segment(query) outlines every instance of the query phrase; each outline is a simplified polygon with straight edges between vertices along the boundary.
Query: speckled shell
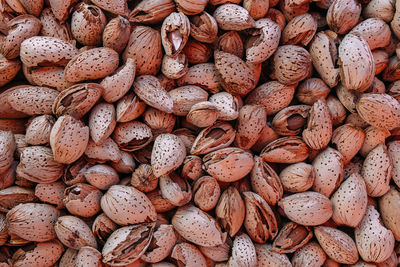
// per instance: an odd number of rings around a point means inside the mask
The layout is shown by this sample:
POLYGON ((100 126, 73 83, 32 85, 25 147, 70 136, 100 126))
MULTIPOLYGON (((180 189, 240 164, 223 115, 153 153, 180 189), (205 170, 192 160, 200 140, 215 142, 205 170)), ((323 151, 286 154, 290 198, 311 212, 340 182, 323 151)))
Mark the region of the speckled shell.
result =
POLYGON ((388 130, 392 130, 400 125, 400 106, 399 102, 392 97, 387 94, 366 93, 361 96, 357 103, 356 107, 359 114, 367 123, 378 128, 384 128, 388 130))
POLYGON ((159 32, 149 27, 143 26, 137 26, 133 28, 131 33, 130 38, 122 57, 125 62, 128 57, 132 58, 136 61, 137 73, 139 75, 143 75, 147 74, 156 75, 161 67, 162 59, 162 53, 161 36, 159 32))
MULTIPOLYGON (((71 17, 71 31, 74 39, 83 45, 90 46, 96 45, 100 45, 102 41, 102 34, 107 22, 107 18, 101 9, 95 5, 91 5, 81 2, 75 7, 71 17)), ((103 3, 106 1, 102 1, 103 3)))
POLYGON ((343 179, 343 169, 344 165, 343 160, 343 156, 336 150, 332 148, 328 147, 317 155, 312 164, 314 168, 315 172, 315 178, 313 186, 313 190, 322 194, 329 197, 339 185, 343 179))
POLYGON ((311 148, 315 150, 319 150, 325 148, 329 143, 331 139, 332 135, 332 127, 333 129, 332 121, 332 117, 330 113, 328 105, 325 99, 318 99, 313 105, 309 113, 308 119, 307 126, 302 133, 303 139, 307 145, 311 148))
POLYGON ((40 183, 50 183, 54 182, 60 178, 63 174, 64 169, 64 165, 54 160, 54 157, 51 149, 47 147, 43 146, 30 146, 24 148, 21 153, 20 158, 20 163, 18 164, 16 172, 19 177, 35 182, 40 183))
POLYGON ((153 170, 154 176, 159 177, 172 171, 178 168, 183 162, 186 156, 186 149, 183 142, 178 136, 171 134, 161 134, 156 138, 151 155, 151 163, 153 170))
POLYGON ((219 225, 215 220, 215 219, 206 213, 192 205, 187 205, 178 209, 172 219, 172 224, 174 228, 182 237, 191 242, 198 245, 205 246, 215 246, 220 245, 224 243, 226 238, 226 233, 222 233, 222 231, 219 225))
POLYGON ((58 239, 66 246, 73 249, 79 250, 81 247, 88 246, 95 248, 97 248, 96 240, 91 230, 87 224, 81 219, 77 217, 73 216, 61 216, 56 220, 54 227, 58 239))
POLYGON ((254 73, 248 65, 240 58, 232 54, 220 51, 214 52, 215 66, 221 78, 221 84, 224 89, 228 92, 235 95, 244 96, 248 94, 251 90, 255 88, 256 84, 256 79, 254 73))
POLYGON ((355 239, 358 251, 362 259, 369 262, 380 262, 384 261, 389 258, 392 253, 394 246, 395 240, 392 232, 383 226, 380 221, 380 215, 376 209, 372 206, 368 206, 366 213, 363 219, 360 223, 355 229, 355 239))
POLYGON ((217 22, 220 29, 225 30, 233 30, 238 31, 247 29, 253 27, 255 23, 254 19, 250 16, 249 12, 243 7, 235 4, 225 4, 219 6, 214 12, 213 16, 217 22))
POLYGON ((103 96, 102 94, 103 99, 110 103, 114 102, 122 98, 128 91, 131 87, 135 79, 136 65, 133 59, 128 58, 124 65, 119 68, 112 74, 103 79, 100 84, 104 89, 103 96))
POLYGON ((64 248, 62 244, 57 240, 53 240, 46 242, 41 242, 37 243, 35 247, 32 249, 24 251, 23 249, 20 249, 15 252, 13 256, 13 266, 18 267, 26 267, 24 266, 36 267, 51 266, 57 262, 62 255, 64 248))
POLYGON ((82 217, 90 217, 96 215, 100 210, 100 201, 102 194, 100 190, 93 186, 88 184, 82 183, 78 183, 65 189, 64 195, 63 202, 66 208, 71 214, 82 217))
POLYGON ((148 105, 155 108, 168 113, 173 113, 173 100, 162 86, 158 79, 154 76, 150 75, 143 75, 136 78, 133 84, 133 88, 136 95, 143 101, 148 105))
POLYGON ((22 42, 21 47, 20 57, 22 62, 28 67, 35 67, 49 62, 55 65, 65 66, 74 56, 78 54, 78 49, 72 44, 68 42, 55 37, 43 36, 34 36, 22 42))
POLYGON ((8 234, 14 234, 26 240, 31 241, 42 242, 51 240, 56 238, 56 233, 54 228, 54 224, 59 216, 60 216, 60 212, 52 206, 47 204, 27 203, 18 205, 9 211, 6 216, 6 219, 8 227, 8 234))
POLYGON ((368 199, 365 183, 361 175, 357 173, 353 173, 343 182, 332 196, 331 200, 333 207, 333 211, 332 220, 338 225, 345 225, 351 227, 355 227, 359 224, 363 217, 366 211, 367 205, 367 197, 368 199))
POLYGON ((291 102, 293 98, 296 87, 295 85, 285 85, 277 81, 270 81, 259 86, 250 92, 246 99, 245 104, 257 104, 263 106, 266 111, 267 115, 271 115, 275 113, 288 106, 291 102))
POLYGON ((315 236, 317 237, 319 243, 329 257, 335 261, 340 263, 347 264, 355 264, 358 260, 358 253, 356 245, 353 239, 345 233, 337 229, 330 227, 323 226, 319 226, 314 229, 315 236))
POLYGON ((62 163, 69 164, 77 160, 82 156, 86 149, 89 139, 89 127, 85 126, 81 121, 76 119, 69 115, 65 115, 58 118, 51 130, 50 135, 50 145, 52 149, 55 161, 62 163))
POLYGON ((301 47, 292 45, 285 45, 278 47, 274 55, 273 60, 274 73, 273 74, 279 82, 288 85, 296 83, 301 81, 311 76, 312 70, 312 58, 309 52, 305 49, 301 47))
POLYGON ((291 267, 292 265, 289 260, 289 259, 286 254, 280 254, 273 251, 272 250, 272 245, 270 244, 255 244, 255 248, 257 257, 257 266, 262 267, 260 266, 283 267, 291 267))
POLYGON ((250 266, 254 267, 257 266, 257 257, 256 250, 252 241, 248 235, 244 233, 242 233, 238 235, 237 234, 233 242, 232 251, 231 256, 228 262, 228 266, 233 266, 231 267, 238 266, 250 266))
POLYGON ((100 85, 96 83, 84 83, 80 84, 76 84, 61 92, 54 101, 52 109, 53 113, 58 117, 64 115, 70 115, 74 117, 79 118, 83 117, 95 104, 100 98, 103 92, 104 88, 100 85))
POLYGON ((330 6, 327 12, 326 19, 329 26, 332 30, 339 34, 345 34, 354 27, 357 23, 359 19, 361 12, 361 4, 354 0, 334 0, 330 6))
POLYGON ((333 211, 332 203, 329 199, 320 193, 308 191, 309 192, 298 193, 285 197, 279 201, 278 205, 282 208, 286 216, 291 220, 297 223, 308 226, 314 225, 318 225, 322 224, 331 218, 333 211))
POLYGON ((8 98, 8 102, 12 108, 18 111, 22 112, 31 116, 34 115, 51 114, 51 109, 52 105, 59 93, 57 90, 45 87, 27 86, 17 86, 13 91, 9 93, 8 98))
POLYGON ((348 33, 339 45, 339 58, 338 63, 340 67, 340 78, 343 85, 346 89, 362 92, 366 90, 372 84, 375 74, 375 67, 373 55, 365 39, 358 34, 348 33))
POLYGON ((254 162, 252 154, 242 149, 233 147, 228 147, 210 153, 203 157, 203 163, 207 172, 212 176, 219 181, 224 182, 233 182, 239 180, 245 176, 250 173, 254 165, 254 162))
POLYGON ((89 117, 89 121, 88 125, 90 130, 90 136, 96 144, 100 144, 110 136, 114 130, 116 123, 116 113, 114 105, 106 103, 100 103, 95 106, 91 111, 89 117))
POLYGON ((156 221, 156 212, 153 205, 150 201, 148 197, 138 190, 133 187, 129 186, 117 185, 112 185, 104 195, 101 200, 101 207, 103 211, 109 218, 115 222, 120 225, 124 225, 140 223, 145 222, 156 221))
POLYGON ((41 23, 39 19, 33 16, 24 14, 16 17, 11 20, 7 23, 8 33, 5 37, 2 38, 2 44, 0 47, 0 54, 8 59, 13 59, 19 56, 21 52, 21 44, 24 40, 34 36, 38 35, 41 28, 41 23))
POLYGON ((389 230, 391 230, 396 240, 400 240, 400 227, 399 223, 400 217, 400 192, 393 187, 391 187, 389 191, 379 199, 379 206, 380 214, 385 225, 389 230))
POLYGON ((86 80, 93 80, 106 77, 114 72, 118 66, 119 62, 119 58, 118 53, 110 48, 94 48, 83 52, 77 55, 73 58, 69 62, 65 68, 64 73, 64 77, 67 81, 74 82, 78 82, 86 80))
POLYGON ((374 149, 369 152, 364 161, 362 169, 361 174, 364 179, 366 186, 368 195, 374 197, 378 197, 383 195, 390 189, 389 185, 391 178, 393 165, 385 144, 378 144, 374 149))

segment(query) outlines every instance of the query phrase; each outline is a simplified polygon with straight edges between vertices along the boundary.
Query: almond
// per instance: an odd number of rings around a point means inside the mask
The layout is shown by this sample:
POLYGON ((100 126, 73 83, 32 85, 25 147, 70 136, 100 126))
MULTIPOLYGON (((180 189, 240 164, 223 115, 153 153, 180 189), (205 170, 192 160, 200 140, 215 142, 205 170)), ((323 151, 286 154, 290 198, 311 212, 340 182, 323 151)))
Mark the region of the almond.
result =
POLYGON ((197 208, 192 205, 187 205, 178 209, 172 219, 172 224, 177 232, 184 238, 189 241, 195 244, 203 246, 214 246, 223 244, 225 241, 226 233, 222 233, 221 229, 217 222, 209 215, 201 210, 197 208))
POLYGON ((50 145, 52 149, 54 156, 54 160, 61 163, 69 164, 77 160, 85 152, 89 139, 89 128, 80 121, 68 115, 66 115, 58 118, 53 127, 50 133, 50 145))
POLYGON ((56 238, 56 233, 54 228, 54 224, 59 216, 60 216, 60 212, 52 206, 47 204, 26 203, 18 205, 12 209, 7 213, 6 217, 8 228, 8 233, 17 235, 22 238, 26 240, 31 241, 42 242, 51 240, 56 238))
POLYGON ((297 223, 308 226, 317 225, 323 224, 331 218, 333 211, 333 207, 331 202, 328 198, 318 192, 308 192, 298 193, 285 197, 279 201, 278 205, 282 208, 286 216, 291 220, 297 223))
POLYGON ((108 75, 112 74, 118 66, 119 60, 118 53, 113 50, 109 48, 94 48, 87 51, 81 53, 77 55, 73 58, 69 62, 65 68, 64 72, 64 76, 67 81, 74 82, 78 82, 86 80, 92 80, 106 77, 108 75))
POLYGON ((155 221, 156 219, 156 212, 153 206, 148 197, 138 190, 133 187, 129 186, 119 185, 112 185, 104 195, 101 200, 101 207, 104 213, 112 220, 116 223, 120 225, 136 224, 139 223, 155 221))
POLYGON ((183 143, 181 139, 175 135, 171 134, 161 134, 155 140, 153 149, 151 155, 151 162, 153 170, 154 175, 157 177, 167 174, 176 169, 182 164, 186 155, 186 150, 183 143))
POLYGON ((385 94, 366 93, 361 96, 357 103, 356 107, 359 114, 366 122, 373 126, 377 128, 384 128, 388 130, 391 130, 399 126, 400 110, 400 106, 399 102, 389 95, 385 94))
POLYGON ((358 251, 362 259, 368 262, 382 262, 389 258, 394 248, 394 242, 395 242, 393 234, 390 230, 387 229, 381 224, 378 211, 372 206, 368 206, 366 213, 360 224, 355 228, 355 239, 358 251))
POLYGON ((315 235, 319 243, 324 250, 330 258, 339 263, 346 264, 355 264, 358 260, 358 253, 356 245, 353 239, 345 233, 337 229, 330 227, 323 226, 319 226, 314 229, 315 235))
POLYGON ((343 182, 332 196, 331 201, 333 205, 333 213, 332 218, 334 222, 338 225, 346 225, 350 227, 355 227, 359 224, 363 217, 365 213, 367 206, 367 193, 365 183, 361 175, 357 173, 353 173, 343 182))
MULTIPOLYGON (((340 67, 340 78, 343 85, 346 89, 360 92, 364 92, 372 84, 375 73, 375 66, 373 56, 369 47, 368 44, 363 37, 358 34, 348 33, 339 46, 339 58, 338 63, 340 67)), ((336 0, 341 1, 343 0, 336 0)))

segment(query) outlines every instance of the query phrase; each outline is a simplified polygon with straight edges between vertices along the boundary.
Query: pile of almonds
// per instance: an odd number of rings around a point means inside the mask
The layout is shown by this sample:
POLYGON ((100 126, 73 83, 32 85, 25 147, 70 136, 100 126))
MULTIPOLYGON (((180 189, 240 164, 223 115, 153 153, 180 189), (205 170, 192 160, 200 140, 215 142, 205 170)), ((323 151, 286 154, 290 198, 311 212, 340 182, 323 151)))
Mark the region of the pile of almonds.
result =
POLYGON ((400 257, 400 0, 33 0, 0 0, 0 267, 104 267, 108 266, 197 267, 319 267, 356 266, 397 267, 400 257))

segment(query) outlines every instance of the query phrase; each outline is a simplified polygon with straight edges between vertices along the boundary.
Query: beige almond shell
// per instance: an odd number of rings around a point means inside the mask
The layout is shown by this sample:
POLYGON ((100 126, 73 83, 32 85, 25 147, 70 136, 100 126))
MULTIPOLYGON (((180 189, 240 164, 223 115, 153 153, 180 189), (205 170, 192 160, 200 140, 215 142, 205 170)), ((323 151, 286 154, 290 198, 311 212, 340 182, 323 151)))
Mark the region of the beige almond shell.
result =
POLYGON ((317 225, 323 224, 331 218, 333 211, 333 207, 331 202, 328 198, 321 194, 316 192, 308 191, 306 192, 298 193, 285 197, 280 200, 278 204, 283 210, 286 216, 291 220, 299 224, 308 226, 317 225))
POLYGON ((400 217, 400 211, 399 207, 400 203, 400 192, 393 187, 391 187, 388 192, 379 199, 379 206, 380 214, 385 225, 388 229, 392 231, 393 234, 396 241, 400 239, 400 228, 398 222, 400 217))
POLYGON ((256 87, 256 79, 254 73, 250 67, 240 58, 232 54, 220 51, 215 51, 214 55, 215 65, 217 72, 220 76, 221 80, 220 81, 223 88, 229 93, 243 97, 256 87))
POLYGON ((3 86, 13 80, 18 73, 21 68, 21 62, 18 60, 9 60, 4 57, 0 57, 0 86, 3 86))
POLYGON ((301 47, 293 45, 284 45, 277 48, 273 58, 273 74, 279 82, 286 85, 290 85, 301 81, 311 76, 312 70, 312 58, 309 52, 305 49, 301 47))
POLYGON ((6 36, 2 37, 2 44, 0 47, 0 54, 8 59, 12 59, 16 58, 20 55, 21 51, 21 45, 24 40, 39 34, 41 27, 41 23, 39 19, 31 15, 24 14, 14 18, 7 23, 8 33, 6 36))
POLYGON ((111 13, 119 15, 127 15, 128 11, 129 13, 127 2, 123 0, 111 0, 105 1, 97 0, 93 0, 92 2, 99 7, 111 13))
POLYGON ((155 108, 168 113, 172 113, 174 104, 173 100, 162 86, 158 79, 154 76, 150 75, 143 75, 136 78, 133 84, 133 88, 136 95, 144 102, 148 105, 155 108))
POLYGON ((186 149, 182 140, 177 136, 173 134, 161 134, 156 138, 151 155, 151 163, 153 170, 154 175, 157 177, 167 174, 173 171, 179 167, 183 162, 186 156, 186 149))
POLYGON ((0 173, 3 173, 12 166, 13 163, 14 153, 17 147, 15 141, 14 134, 13 136, 12 132, 0 130, 0 173))
POLYGON ((357 34, 361 35, 365 40, 368 44, 371 50, 371 51, 380 48, 386 47, 390 42, 391 33, 389 25, 384 21, 380 19, 376 18, 368 18, 357 25, 352 29, 350 33, 357 34))
POLYGON ((141 259, 147 262, 151 263, 155 263, 159 262, 163 260, 170 255, 175 244, 177 240, 176 234, 172 225, 168 224, 161 224, 160 226, 155 228, 152 239, 156 246, 155 248, 148 248, 145 253, 141 257, 141 259))
POLYGON ((366 187, 365 183, 361 175, 357 173, 353 173, 343 182, 331 197, 331 201, 333 205, 333 211, 332 220, 338 225, 345 225, 351 227, 356 227, 361 221, 366 211, 368 198, 366 187))
POLYGON ((325 148, 329 143, 331 139, 332 135, 332 130, 333 126, 332 123, 332 119, 326 99, 318 99, 313 105, 310 109, 307 124, 307 128, 303 129, 302 135, 303 139, 307 145, 311 148, 315 150, 319 150, 325 148))
POLYGON ((248 11, 243 7, 235 4, 225 4, 218 7, 214 12, 213 16, 217 22, 220 29, 225 30, 232 30, 239 31, 251 28, 255 25, 255 21, 250 15, 248 11))
POLYGON ((116 124, 116 113, 114 105, 106 103, 100 103, 93 107, 89 116, 89 120, 88 124, 90 131, 90 136, 96 144, 101 144, 111 135, 115 128, 116 124))
POLYGON ((110 138, 106 138, 101 144, 97 145, 96 145, 92 139, 89 139, 89 140, 88 144, 84 153, 88 158, 96 161, 102 163, 106 161, 111 161, 111 163, 118 162, 121 158, 121 152, 122 152, 118 146, 118 145, 114 140, 110 138))
POLYGON ((257 255, 255 247, 252 241, 248 235, 244 233, 243 233, 236 235, 234 240, 233 243, 231 255, 227 265, 230 266, 250 266, 254 267, 257 266, 257 255))
POLYGON ((81 2, 75 6, 71 18, 71 31, 73 36, 75 40, 83 45, 89 46, 93 46, 100 45, 102 40, 102 35, 107 22, 107 18, 103 12, 98 6, 88 4, 81 2))
POLYGON ((224 243, 226 238, 226 233, 223 233, 219 225, 215 220, 215 219, 206 213, 192 205, 186 205, 178 209, 174 215, 171 222, 175 229, 182 237, 191 242, 198 245, 210 247, 220 245, 224 243))
POLYGON ((322 266, 326 262, 327 258, 326 254, 319 244, 316 242, 312 241, 306 244, 306 245, 295 252, 292 258, 292 266, 294 267, 307 266, 322 266))
POLYGON ((124 96, 129 90, 134 82, 136 70, 136 65, 134 59, 128 58, 124 65, 119 68, 112 74, 104 78, 99 84, 104 87, 103 96, 102 94, 103 99, 110 103, 116 102, 124 96))
POLYGON ((272 245, 270 244, 255 244, 256 253, 257 257, 257 266, 262 267, 260 266, 264 266, 279 267, 277 266, 286 267, 291 267, 292 265, 289 260, 289 259, 286 254, 281 254, 277 253, 272 250, 272 245))
POLYGON ((400 147, 400 142, 398 141, 394 141, 389 143, 388 143, 387 147, 389 156, 390 156, 392 163, 393 167, 392 172, 392 178, 395 184, 398 185, 400 184, 400 153, 399 155, 400 147))
POLYGON ((40 32, 42 36, 46 36, 55 37, 68 42, 73 42, 72 39, 72 35, 70 31, 70 28, 69 23, 63 23, 57 20, 51 8, 45 8, 41 13, 39 18, 41 21, 42 25, 41 32, 40 32))
POLYGON ((357 247, 359 253, 362 259, 368 262, 382 262, 389 258, 392 253, 394 246, 395 240, 392 232, 381 224, 380 215, 374 206, 368 205, 366 213, 363 219, 360 223, 355 229, 355 240, 357 247))
POLYGON ((259 86, 250 92, 247 97, 245 103, 248 104, 259 105, 263 106, 266 111, 267 115, 271 115, 275 113, 288 106, 292 100, 295 92, 296 86, 294 85, 285 85, 277 81, 270 81, 259 86))
POLYGON ((64 192, 63 202, 67 210, 73 215, 79 216, 84 218, 91 217, 97 214, 101 209, 100 204, 100 200, 103 194, 99 189, 89 184, 83 183, 78 183, 66 188, 64 192))
POLYGON ((269 19, 263 19, 263 23, 262 27, 257 27, 260 34, 256 36, 251 36, 246 43, 246 58, 247 62, 255 63, 259 63, 263 62, 272 56, 278 47, 281 35, 281 31, 278 24, 269 19))
POLYGON ((60 215, 60 211, 48 204, 28 203, 18 205, 12 209, 7 213, 6 217, 8 228, 8 233, 17 235, 21 238, 30 241, 42 242, 51 240, 56 238, 56 234, 54 224, 57 220, 60 215))
MULTIPOLYGON (((170 256, 178 262, 182 263, 182 266, 193 267, 206 267, 207 265, 206 259, 204 256, 197 247, 189 243, 184 242, 175 245, 170 256)), ((164 263, 166 264, 159 263, 160 267, 173 267, 168 264, 170 263, 164 263)), ((152 265, 157 267, 157 263, 152 265)))
POLYGON ((86 149, 89 139, 89 127, 85 126, 81 121, 76 119, 69 115, 65 115, 58 118, 51 130, 50 135, 50 145, 52 149, 55 161, 66 164, 70 164, 78 159, 82 156, 86 149))
POLYGON ((377 128, 384 128, 388 130, 391 130, 399 126, 400 122, 400 106, 399 102, 394 99, 391 95, 386 94, 366 93, 361 96, 356 105, 357 111, 361 117, 368 123, 373 126, 377 128))
POLYGON ((360 92, 364 92, 372 84, 375 74, 375 68, 374 59, 371 50, 363 37, 356 33, 348 33, 340 44, 338 50, 338 57, 339 55, 338 63, 340 67, 340 78, 343 85, 346 89, 360 92))
POLYGON ((309 51, 311 55, 313 65, 316 70, 324 82, 331 88, 337 85, 339 78, 339 70, 336 66, 337 54, 337 48, 332 37, 325 32, 318 32, 310 43, 310 47, 309 51))
POLYGON ((344 166, 343 157, 340 152, 332 148, 328 147, 317 155, 313 161, 312 165, 313 165, 315 172, 315 178, 313 186, 313 190, 322 194, 328 197, 332 194, 342 181, 343 179, 343 168, 344 166))
POLYGON ((339 34, 345 34, 354 27, 357 23, 359 19, 361 12, 361 4, 354 0, 334 0, 330 6, 327 12, 326 19, 329 26, 332 30, 339 34))
POLYGON ((254 165, 254 161, 253 157, 251 153, 239 148, 233 147, 228 147, 210 153, 203 157, 203 163, 207 172, 212 176, 219 181, 224 182, 232 182, 237 181, 249 174, 252 169, 254 165))
POLYGON ((55 239, 55 240, 45 242, 41 242, 37 243, 33 249, 24 251, 23 249, 19 249, 14 253, 13 258, 13 266, 18 267, 30 266, 34 267, 47 266, 51 266, 56 263, 63 253, 64 249, 63 245, 59 241, 55 239))
POLYGON ((387 148, 385 144, 379 144, 372 150, 368 154, 363 162, 363 166, 361 170, 361 174, 365 182, 368 195, 372 197, 378 197, 383 195, 390 189, 389 184, 391 179, 393 166, 392 161, 388 152, 387 148))
POLYGON ((95 237, 92 232, 88 225, 81 219, 75 216, 60 216, 54 224, 54 228, 58 238, 66 247, 78 250, 82 247, 87 246, 94 247, 92 248, 97 248, 97 245, 95 237))
POLYGON ((101 200, 101 207, 104 213, 112 220, 116 223, 120 225, 126 225, 147 222, 156 221, 156 212, 153 205, 150 201, 148 197, 143 193, 131 186, 117 185, 112 185, 108 190, 103 196, 101 200))
POLYGON ((343 232, 337 229, 330 227, 323 226, 319 226, 314 229, 315 235, 319 243, 324 250, 330 258, 339 263, 346 264, 355 264, 358 260, 358 253, 356 245, 354 241, 350 236, 343 232))
POLYGON ((34 67, 44 65, 48 62, 54 65, 65 66, 72 58, 78 54, 78 49, 72 44, 64 40, 55 37, 45 36, 34 36, 22 42, 20 56, 22 63, 28 67, 34 67))
POLYGON ((121 16, 118 16, 108 21, 107 25, 105 26, 102 38, 103 44, 104 47, 108 47, 114 50, 119 53, 122 53, 126 46, 129 40, 131 27, 129 22, 126 18, 121 16))
POLYGON ((59 93, 57 90, 45 87, 29 86, 22 85, 14 88, 8 95, 8 102, 11 107, 16 110, 24 113, 31 116, 36 115, 51 114, 51 108, 55 100, 59 93))
POLYGON ((103 265, 102 260, 102 256, 100 252, 96 249, 92 247, 88 246, 85 246, 80 248, 76 257, 75 264, 76 267, 93 266, 101 266, 103 265))
POLYGON ((117 69, 119 62, 119 58, 118 53, 110 48, 102 47, 100 48, 95 48, 82 52, 74 57, 69 62, 66 66, 64 72, 64 77, 67 81, 72 82, 79 82, 87 80, 93 80, 103 78, 113 73, 117 69))
POLYGON ((129 41, 123 53, 122 57, 125 62, 129 58, 134 59, 136 63, 136 67, 137 75, 156 75, 161 67, 162 59, 162 50, 161 37, 160 32, 156 30, 149 27, 143 26, 134 26, 130 35, 129 41))
POLYGON ((16 172, 19 177, 38 183, 51 183, 56 181, 63 175, 64 169, 64 164, 55 161, 51 148, 43 146, 31 146, 24 148, 21 152, 20 159, 20 163, 18 164, 16 172))

